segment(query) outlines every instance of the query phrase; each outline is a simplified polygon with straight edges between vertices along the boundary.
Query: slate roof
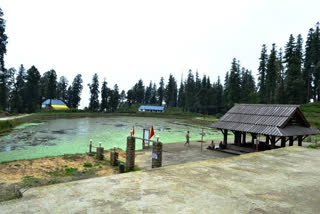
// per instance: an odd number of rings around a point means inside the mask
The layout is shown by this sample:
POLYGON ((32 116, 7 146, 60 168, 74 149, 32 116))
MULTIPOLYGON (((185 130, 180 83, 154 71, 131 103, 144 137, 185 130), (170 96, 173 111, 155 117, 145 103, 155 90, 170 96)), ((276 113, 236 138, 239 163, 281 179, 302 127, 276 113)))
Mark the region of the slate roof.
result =
POLYGON ((309 123, 305 118, 298 105, 281 105, 259 104, 235 104, 235 106, 228 111, 218 122, 210 125, 211 127, 219 129, 226 129, 235 131, 239 131, 253 133, 262 134, 274 136, 290 136, 307 135, 320 134, 319 130, 311 128, 309 123), (292 124, 288 122, 292 119, 297 119, 299 122, 299 124, 292 124))
POLYGON ((162 106, 147 106, 143 105, 139 107, 139 111, 143 110, 158 111, 164 111, 164 107, 162 106))

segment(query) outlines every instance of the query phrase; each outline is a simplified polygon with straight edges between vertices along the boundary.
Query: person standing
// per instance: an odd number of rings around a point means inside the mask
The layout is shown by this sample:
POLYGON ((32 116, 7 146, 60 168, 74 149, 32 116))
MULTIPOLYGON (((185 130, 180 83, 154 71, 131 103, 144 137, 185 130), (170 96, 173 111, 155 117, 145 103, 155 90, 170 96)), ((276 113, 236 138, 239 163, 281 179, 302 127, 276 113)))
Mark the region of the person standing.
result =
POLYGON ((189 131, 187 131, 186 138, 186 144, 185 142, 184 147, 187 143, 189 147, 190 145, 190 136, 189 131))

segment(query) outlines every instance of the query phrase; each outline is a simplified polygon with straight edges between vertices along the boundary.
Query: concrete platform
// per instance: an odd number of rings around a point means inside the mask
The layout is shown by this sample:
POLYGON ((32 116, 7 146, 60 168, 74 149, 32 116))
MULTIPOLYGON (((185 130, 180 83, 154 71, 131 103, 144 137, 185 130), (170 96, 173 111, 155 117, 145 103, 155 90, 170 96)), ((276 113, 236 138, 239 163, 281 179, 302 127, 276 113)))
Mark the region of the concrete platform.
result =
MULTIPOLYGON (((224 153, 220 151, 215 150, 211 150, 205 149, 212 143, 208 141, 201 143, 196 141, 192 141, 189 146, 184 146, 184 142, 176 143, 163 144, 163 151, 162 155, 163 161, 162 165, 165 166, 175 165, 203 160, 216 159, 220 158, 233 157, 235 154, 230 154, 224 153), (202 151, 201 149, 201 145, 202 143, 202 151)), ((152 160, 152 147, 148 149, 136 151, 136 164, 138 168, 143 169, 150 169, 152 160)))
POLYGON ((30 189, 22 199, 6 202, 0 204, 0 213, 109 213, 113 212, 122 213, 260 213, 319 213, 320 207, 320 150, 308 149, 299 147, 286 148, 219 159, 201 161, 165 167, 156 169, 85 180, 30 189))

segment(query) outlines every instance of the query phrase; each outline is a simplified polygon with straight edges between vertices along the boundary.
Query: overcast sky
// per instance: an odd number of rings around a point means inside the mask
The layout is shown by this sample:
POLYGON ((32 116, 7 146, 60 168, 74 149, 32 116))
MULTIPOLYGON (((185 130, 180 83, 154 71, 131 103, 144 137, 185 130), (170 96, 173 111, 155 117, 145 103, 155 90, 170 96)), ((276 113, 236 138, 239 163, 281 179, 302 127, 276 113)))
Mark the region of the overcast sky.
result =
POLYGON ((291 1, 283 0, 263 0, 205 1, 197 0, 191 1, 163 0, 159 1, 147 0, 119 0, 115 1, 97 0, 19 0, 0 0, 0 6, 4 13, 4 17, 7 21, 6 33, 9 37, 5 62, 7 68, 12 67, 18 68, 20 64, 24 64, 27 69, 34 64, 42 74, 51 69, 55 69, 59 77, 63 75, 71 82, 77 73, 83 74, 84 86, 81 107, 88 105, 89 91, 87 85, 91 81, 93 73, 98 73, 101 82, 105 76, 110 87, 117 83, 121 89, 128 90, 140 77, 147 86, 150 80, 158 82, 163 75, 166 81, 171 72, 179 81, 182 74, 186 77, 188 69, 198 70, 201 75, 205 74, 210 76, 212 80, 216 80, 219 75, 224 78, 225 72, 229 70, 231 62, 234 57, 240 60, 241 65, 257 73, 258 61, 262 44, 266 43, 269 49, 272 43, 276 43, 278 47, 283 47, 291 34, 296 35, 301 33, 305 41, 307 32, 320 18, 319 14, 320 0, 291 1))

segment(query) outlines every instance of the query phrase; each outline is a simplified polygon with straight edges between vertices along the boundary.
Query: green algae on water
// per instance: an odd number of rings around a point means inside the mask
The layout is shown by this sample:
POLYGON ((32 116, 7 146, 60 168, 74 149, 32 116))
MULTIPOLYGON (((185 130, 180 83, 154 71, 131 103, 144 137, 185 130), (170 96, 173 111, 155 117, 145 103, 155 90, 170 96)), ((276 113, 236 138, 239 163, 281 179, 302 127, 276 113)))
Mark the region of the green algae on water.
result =
POLYGON ((14 128, 15 129, 19 130, 24 129, 31 126, 38 126, 44 124, 42 123, 24 123, 20 125, 19 125, 14 128))

